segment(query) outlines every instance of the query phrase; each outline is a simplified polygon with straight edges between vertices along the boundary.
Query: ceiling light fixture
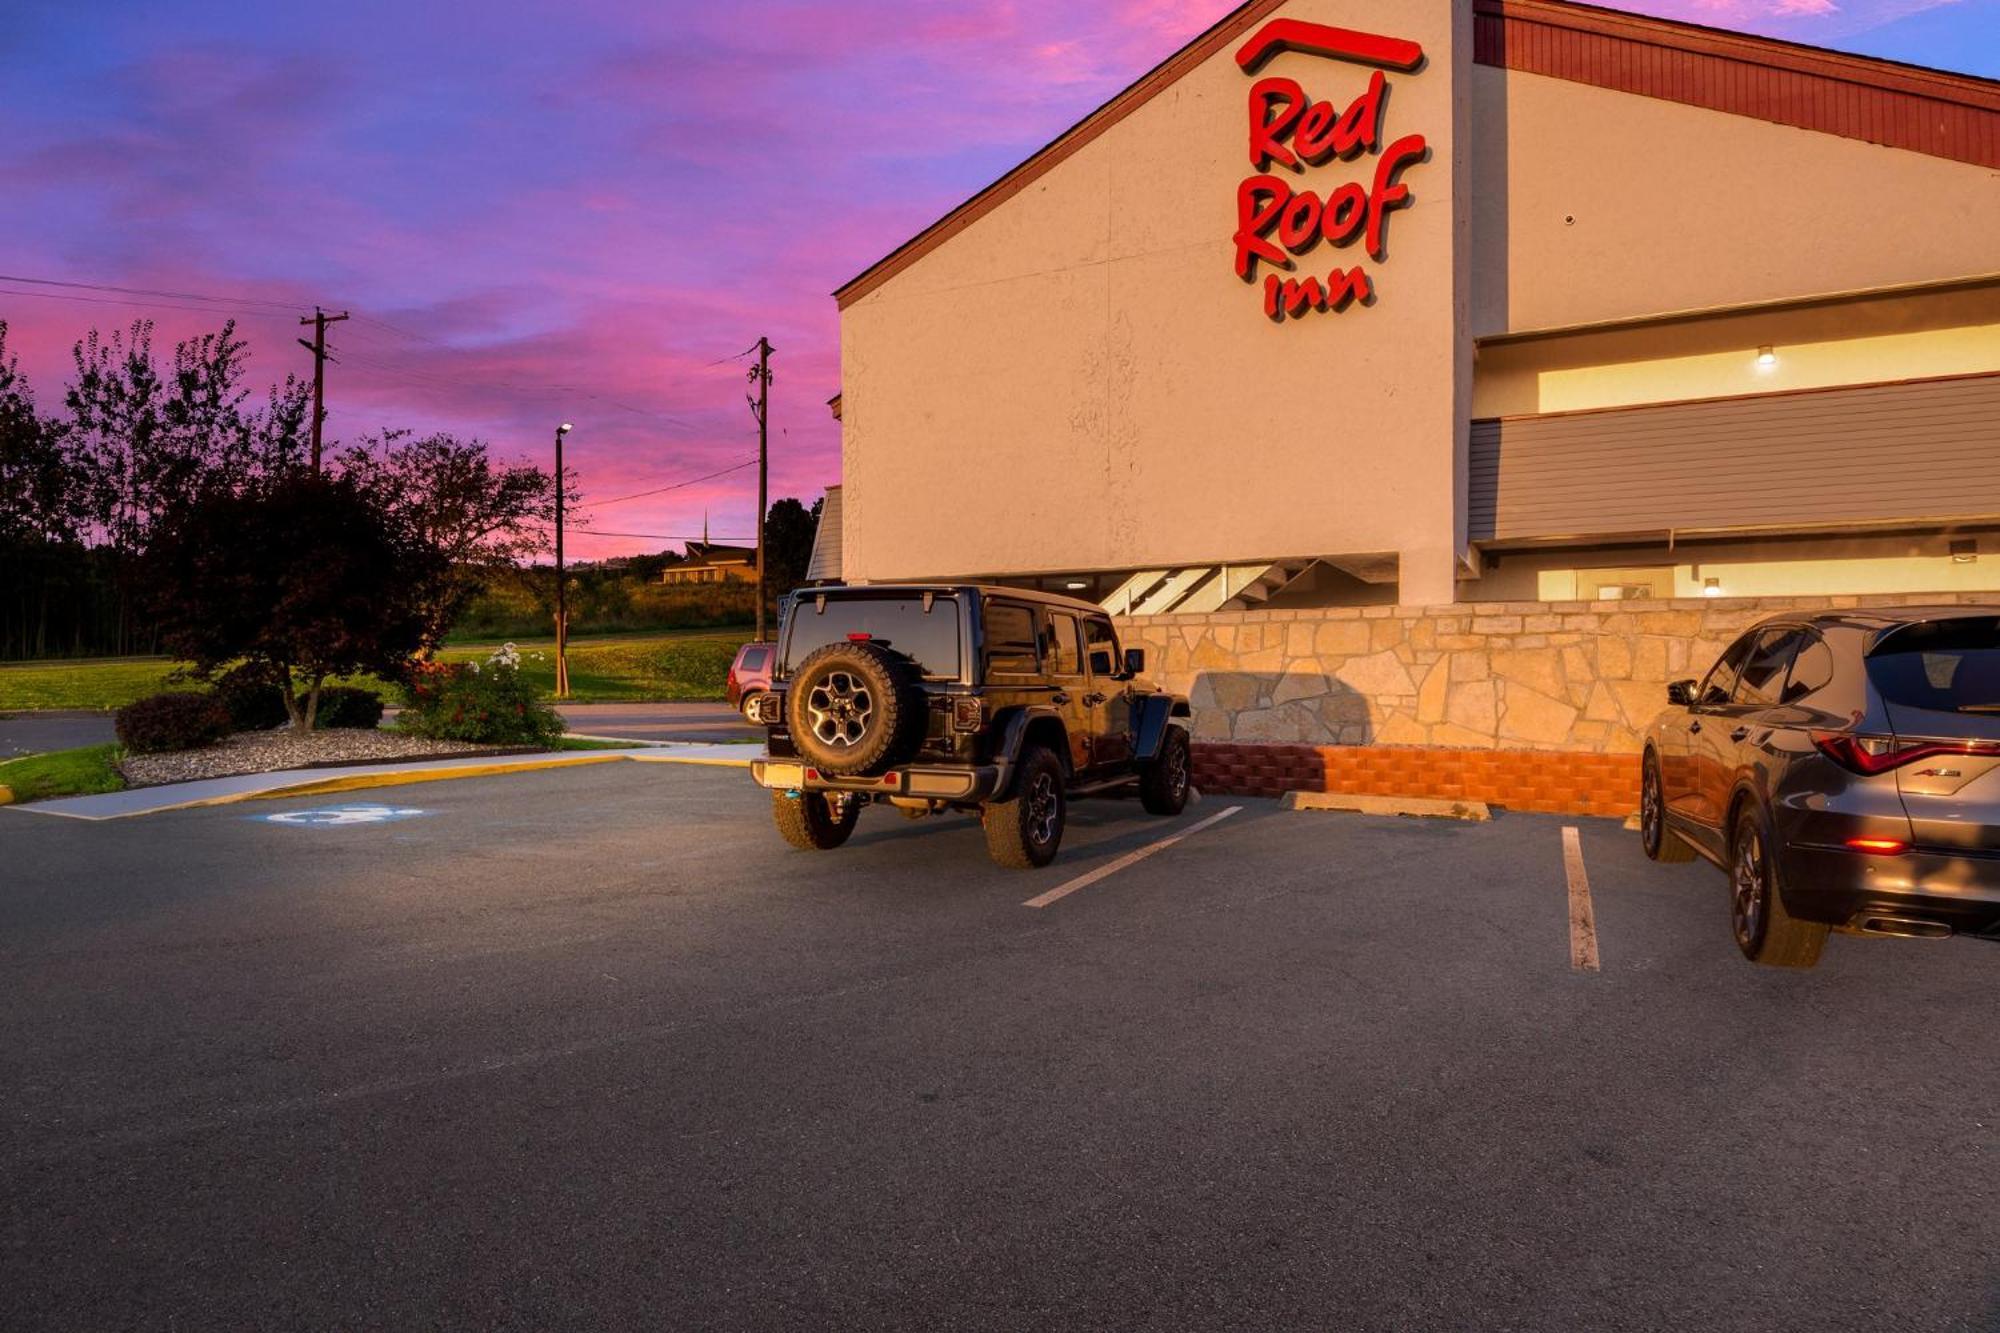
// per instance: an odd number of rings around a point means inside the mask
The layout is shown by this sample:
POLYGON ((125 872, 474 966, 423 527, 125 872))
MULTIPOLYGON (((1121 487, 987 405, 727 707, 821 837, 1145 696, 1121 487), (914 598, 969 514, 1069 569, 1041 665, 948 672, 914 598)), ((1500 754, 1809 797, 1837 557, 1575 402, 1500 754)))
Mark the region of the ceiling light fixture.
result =
POLYGON ((1756 364, 1760 367, 1766 368, 1775 366, 1777 359, 1774 348, 1768 344, 1757 349, 1756 364))

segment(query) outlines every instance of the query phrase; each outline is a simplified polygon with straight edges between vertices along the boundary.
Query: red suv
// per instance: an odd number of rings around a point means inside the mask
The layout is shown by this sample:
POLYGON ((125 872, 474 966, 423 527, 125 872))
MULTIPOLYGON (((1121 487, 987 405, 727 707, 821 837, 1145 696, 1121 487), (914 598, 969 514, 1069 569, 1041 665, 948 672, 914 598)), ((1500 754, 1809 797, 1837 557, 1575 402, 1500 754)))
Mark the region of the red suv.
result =
POLYGON ((749 642, 740 648, 726 676, 726 698, 732 708, 744 713, 747 720, 756 725, 758 720, 749 705, 756 695, 770 688, 774 644, 767 642, 749 642))

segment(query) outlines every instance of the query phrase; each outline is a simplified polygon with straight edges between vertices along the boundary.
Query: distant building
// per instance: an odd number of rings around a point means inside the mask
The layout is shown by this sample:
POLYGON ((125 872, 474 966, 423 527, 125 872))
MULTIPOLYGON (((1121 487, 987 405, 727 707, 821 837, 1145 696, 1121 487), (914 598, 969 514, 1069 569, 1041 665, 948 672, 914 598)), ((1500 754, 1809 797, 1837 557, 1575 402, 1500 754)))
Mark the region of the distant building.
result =
POLYGON ((756 579, 756 553, 753 547, 732 546, 701 541, 689 541, 686 546, 686 559, 681 563, 669 566, 662 572, 661 582, 668 585, 729 583, 733 582, 754 583, 756 579))

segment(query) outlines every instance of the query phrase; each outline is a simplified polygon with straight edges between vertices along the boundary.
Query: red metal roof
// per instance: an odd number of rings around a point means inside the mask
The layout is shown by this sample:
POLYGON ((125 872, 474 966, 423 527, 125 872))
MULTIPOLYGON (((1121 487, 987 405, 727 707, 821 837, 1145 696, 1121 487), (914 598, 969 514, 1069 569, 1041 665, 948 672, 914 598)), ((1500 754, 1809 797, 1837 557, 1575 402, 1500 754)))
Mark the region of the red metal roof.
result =
POLYGON ((1557 0, 1476 0, 1474 61, 1995 168, 2000 168, 2000 82, 1557 0))
MULTIPOLYGON (((1577 82, 2000 169, 2000 82, 1560 0, 1475 0, 1474 60, 1478 63, 1577 82)), ((1035 180, 1280 7, 1284 0, 1250 0, 1016 167, 833 293, 842 308, 863 297, 1035 180)))

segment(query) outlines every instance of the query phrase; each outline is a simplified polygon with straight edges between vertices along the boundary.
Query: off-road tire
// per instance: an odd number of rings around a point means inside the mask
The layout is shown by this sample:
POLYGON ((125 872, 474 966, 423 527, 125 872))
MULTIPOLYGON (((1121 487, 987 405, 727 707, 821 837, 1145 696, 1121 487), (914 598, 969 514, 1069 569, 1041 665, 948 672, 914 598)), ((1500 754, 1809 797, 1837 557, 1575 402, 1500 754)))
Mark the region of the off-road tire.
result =
POLYGON ((1663 863, 1685 863, 1695 859, 1697 852, 1667 827, 1663 780, 1657 755, 1649 751, 1645 757, 1642 770, 1641 804, 1639 813, 1642 848, 1649 859, 1663 863))
POLYGON ((868 642, 837 642, 823 646, 806 657, 794 674, 785 696, 788 728, 793 744, 806 762, 829 774, 870 777, 908 759, 920 743, 926 719, 926 702, 917 669, 885 646, 868 642))
POLYGON ((1772 967, 1811 968, 1817 964, 1831 927, 1792 917, 1784 906, 1770 821, 1759 803, 1747 800, 1737 813, 1731 833, 1729 862, 1732 932, 1741 951, 1752 962, 1772 967))
POLYGON ((980 813, 989 853, 996 864, 1008 869, 1033 869, 1047 866, 1057 854, 1066 822, 1065 774, 1061 761, 1049 750, 1039 746, 1030 746, 1023 750, 1011 798, 986 802, 980 813), (1054 800, 1052 816, 1044 802, 1054 800))
POLYGON ((1142 806, 1150 814, 1170 817, 1180 814, 1187 804, 1191 787, 1191 747, 1187 729, 1170 723, 1162 740, 1160 754, 1141 767, 1139 787, 1142 806))
POLYGON ((844 802, 844 814, 835 816, 830 798, 819 792, 805 791, 797 794, 775 790, 772 794, 774 822, 784 839, 794 847, 804 850, 831 850, 839 847, 847 841, 858 821, 862 800, 853 797, 844 802))

